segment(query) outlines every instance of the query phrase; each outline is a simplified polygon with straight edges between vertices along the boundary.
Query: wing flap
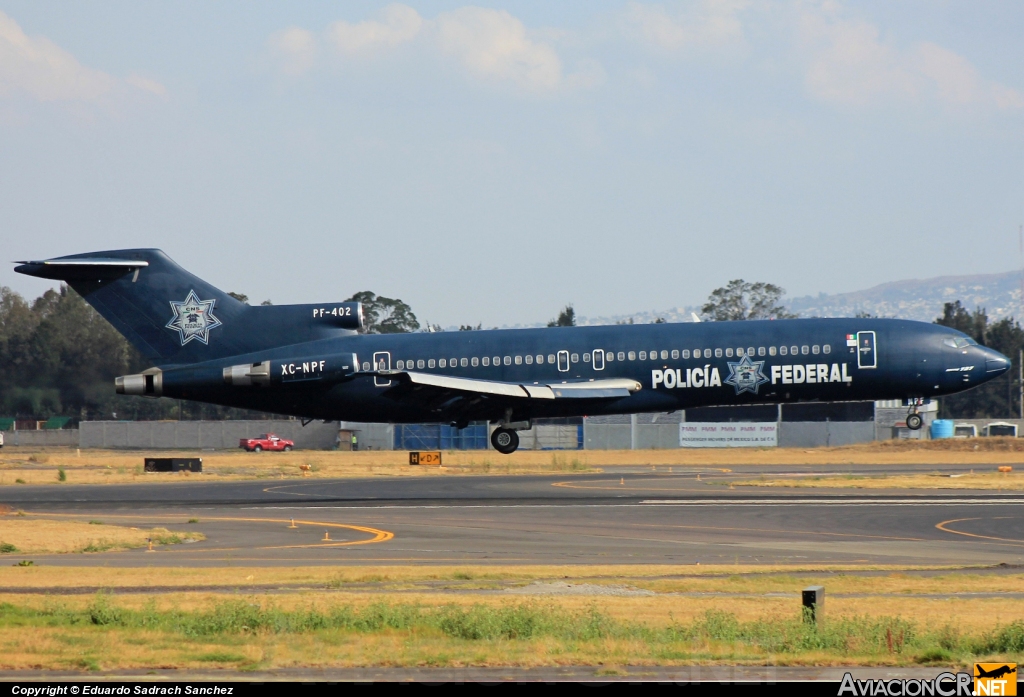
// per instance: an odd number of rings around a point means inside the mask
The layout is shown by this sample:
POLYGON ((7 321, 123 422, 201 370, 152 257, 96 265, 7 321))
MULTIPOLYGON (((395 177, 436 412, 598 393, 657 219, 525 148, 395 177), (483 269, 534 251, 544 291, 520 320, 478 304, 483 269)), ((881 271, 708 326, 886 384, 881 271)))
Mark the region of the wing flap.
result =
POLYGON ((396 380, 402 383, 436 388, 460 392, 520 399, 541 399, 545 400, 566 399, 611 399, 627 397, 632 393, 641 389, 640 383, 632 379, 618 378, 572 383, 557 383, 528 385, 431 374, 412 371, 372 371, 361 374, 396 380))

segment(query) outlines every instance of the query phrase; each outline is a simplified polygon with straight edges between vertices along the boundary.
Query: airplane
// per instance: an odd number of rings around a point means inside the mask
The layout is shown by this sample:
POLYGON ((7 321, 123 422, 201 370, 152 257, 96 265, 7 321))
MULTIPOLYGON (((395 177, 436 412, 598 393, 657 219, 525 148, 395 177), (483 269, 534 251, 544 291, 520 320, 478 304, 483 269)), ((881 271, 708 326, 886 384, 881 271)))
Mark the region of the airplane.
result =
POLYGON ((38 261, 15 262, 19 273, 67 282, 154 365, 143 373, 115 378, 119 394, 183 399, 289 415, 309 420, 405 423, 446 423, 463 429, 473 420, 496 424, 490 440, 497 452, 513 453, 519 445, 518 433, 539 418, 663 412, 706 406, 901 399, 908 406, 907 427, 916 430, 923 425, 918 408, 924 400, 969 389, 999 376, 1011 368, 1008 358, 961 332, 943 326, 907 320, 870 318, 678 323, 366 335, 362 305, 353 301, 250 307, 184 270, 159 249, 130 249, 79 254, 38 261))
POLYGON ((978 674, 974 677, 983 678, 991 678, 996 679, 1001 678, 1005 675, 1016 672, 1016 668, 1006 664, 1001 666, 990 671, 987 671, 976 664, 976 670, 978 674))

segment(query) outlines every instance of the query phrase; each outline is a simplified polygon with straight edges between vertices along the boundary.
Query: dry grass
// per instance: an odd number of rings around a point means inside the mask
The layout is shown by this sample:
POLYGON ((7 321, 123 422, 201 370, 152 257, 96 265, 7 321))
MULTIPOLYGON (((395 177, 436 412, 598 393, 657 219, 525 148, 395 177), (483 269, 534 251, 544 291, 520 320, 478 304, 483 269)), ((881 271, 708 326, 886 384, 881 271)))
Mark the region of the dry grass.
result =
POLYGON ((204 474, 142 473, 142 463, 149 451, 110 451, 51 448, 6 447, 0 454, 0 485, 58 483, 58 469, 64 468, 69 484, 99 484, 155 480, 184 482, 217 479, 293 479, 305 476, 299 466, 310 465, 310 478, 385 476, 443 476, 449 474, 568 474, 599 471, 606 466, 725 468, 734 465, 884 465, 903 464, 1024 465, 1024 439, 1002 438, 982 438, 933 441, 888 441, 834 448, 688 449, 620 451, 519 451, 507 457, 492 451, 445 451, 443 468, 409 466, 406 451, 341 452, 323 451, 295 451, 288 453, 246 453, 241 451, 159 452, 159 456, 203 456, 204 474))
POLYGON ((790 488, 847 488, 870 489, 952 489, 1007 490, 1024 490, 1024 473, 972 472, 952 475, 940 473, 907 475, 851 476, 830 476, 796 477, 780 479, 767 478, 721 482, 734 486, 777 487, 790 488))
MULTIPOLYGON (((979 645, 993 624, 979 619, 997 617, 999 627, 1024 620, 1024 600, 1015 598, 919 597, 924 593, 948 594, 1023 592, 1024 574, 941 573, 923 577, 895 570, 870 577, 843 573, 843 566, 793 566, 737 567, 639 566, 401 567, 260 569, 256 568, 118 568, 0 567, 0 587, 39 587, 39 594, 0 593, 0 669, 21 669, 272 668, 293 666, 408 665, 504 665, 734 663, 773 661, 778 664, 900 664, 917 660, 946 635, 958 646, 979 645), (180 622, 202 614, 225 616, 256 607, 301 615, 310 611, 372 613, 376 607, 392 613, 509 613, 520 609, 554 619, 599 615, 619 628, 587 640, 542 633, 525 638, 462 638, 433 623, 355 630, 308 624, 296 629, 220 630, 211 634, 183 635, 180 622), (774 655, 748 641, 665 637, 677 627, 696 626, 728 609, 728 621, 790 627, 799 611, 799 589, 819 582, 827 588, 826 618, 829 623, 851 622, 862 630, 876 622, 900 627, 912 621, 917 644, 903 653, 852 646, 843 651, 808 648, 774 655), (522 596, 515 590, 537 580, 650 589, 653 596, 575 595, 522 596), (139 588, 161 586, 171 591, 100 597, 59 591, 76 587, 139 588), (141 613, 156 620, 141 624, 117 620, 119 611, 141 613), (229 586, 234 593, 213 593, 196 587, 229 586), (266 593, 275 584, 292 592, 266 593), (732 593, 729 597, 677 594, 732 593), (224 604, 237 596, 237 611, 224 604), (865 594, 861 597, 837 597, 846 593, 865 594)), ((968 662, 975 657, 962 648, 941 654, 947 663, 968 662)))
MULTIPOLYGON (((796 650, 779 655, 745 642, 686 638, 664 640, 650 635, 714 618, 723 604, 720 599, 664 597, 642 598, 558 598, 527 602, 496 597, 418 594, 368 599, 365 595, 307 595, 296 597, 244 597, 243 608, 258 605, 283 612, 302 613, 314 609, 327 614, 345 606, 355 612, 372 613, 374 606, 417 609, 429 613, 457 607, 464 612, 478 612, 481 607, 497 613, 523 608, 552 616, 586 616, 594 613, 622 627, 640 630, 576 640, 541 634, 529 638, 459 639, 429 626, 356 631, 329 628, 292 631, 238 631, 186 637, 165 623, 149 628, 118 625, 101 617, 69 625, 46 618, 87 612, 98 603, 95 597, 73 597, 56 602, 51 598, 5 598, 23 619, 4 623, 0 669, 108 669, 234 667, 270 669, 289 666, 442 665, 503 666, 716 663, 772 662, 778 664, 903 664, 914 661, 922 652, 796 650)), ((999 616, 1001 626, 1024 617, 1024 602, 993 600, 892 600, 829 599, 827 622, 849 621, 862 626, 876 621, 900 626, 899 617, 913 617, 917 635, 929 633, 979 637, 985 633, 977 618, 999 616)), ((214 613, 225 606, 222 598, 188 594, 149 598, 134 596, 99 601, 100 605, 156 615, 214 613)), ((796 598, 740 598, 729 600, 730 622, 784 624, 796 618, 796 598)), ((945 663, 968 662, 971 658, 949 655, 945 663)))
POLYGON ((96 552, 137 548, 146 546, 151 538, 155 544, 171 544, 206 539, 201 533, 173 533, 164 528, 143 529, 83 522, 46 520, 6 516, 0 519, 0 554, 30 554, 96 552))

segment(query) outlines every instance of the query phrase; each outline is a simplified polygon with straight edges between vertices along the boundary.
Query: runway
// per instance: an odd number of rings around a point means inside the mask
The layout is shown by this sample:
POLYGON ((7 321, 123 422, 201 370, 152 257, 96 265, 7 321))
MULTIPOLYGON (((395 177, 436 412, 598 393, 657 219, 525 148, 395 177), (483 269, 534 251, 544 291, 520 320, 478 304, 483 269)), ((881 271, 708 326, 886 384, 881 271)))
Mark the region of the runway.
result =
MULTIPOLYGON (((727 482, 768 471, 757 467, 710 469, 675 467, 649 471, 623 467, 594 474, 546 476, 449 476, 320 480, 204 482, 199 477, 183 483, 153 480, 130 485, 3 487, 0 502, 31 515, 101 520, 106 523, 204 532, 206 542, 164 546, 157 550, 29 557, 38 565, 139 566, 462 564, 841 564, 960 565, 1024 564, 1024 494, 983 491, 730 488, 727 482)), ((910 466, 885 468, 886 472, 962 471, 966 468, 910 466)), ((792 474, 805 474, 815 468, 793 468, 792 474)), ((879 473, 881 468, 848 468, 879 473)))

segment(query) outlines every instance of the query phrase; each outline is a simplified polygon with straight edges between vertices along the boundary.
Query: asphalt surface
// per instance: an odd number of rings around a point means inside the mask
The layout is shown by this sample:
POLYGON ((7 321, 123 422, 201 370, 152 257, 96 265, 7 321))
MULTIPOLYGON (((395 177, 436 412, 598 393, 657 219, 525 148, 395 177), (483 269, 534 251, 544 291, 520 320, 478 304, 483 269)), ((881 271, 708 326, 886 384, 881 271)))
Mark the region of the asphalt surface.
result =
MULTIPOLYGON (((1024 564, 1024 494, 986 491, 728 488, 728 481, 765 473, 775 477, 812 473, 834 477, 837 467, 747 468, 660 468, 656 471, 607 468, 600 474, 541 476, 448 476, 291 481, 169 482, 163 478, 132 485, 77 486, 69 485, 3 487, 0 503, 32 514, 205 532, 206 542, 106 554, 31 556, 37 564, 139 566, 454 564, 697 564, 836 563, 977 565, 1024 564)), ((841 473, 920 472, 954 474, 983 466, 845 467, 841 473)))

